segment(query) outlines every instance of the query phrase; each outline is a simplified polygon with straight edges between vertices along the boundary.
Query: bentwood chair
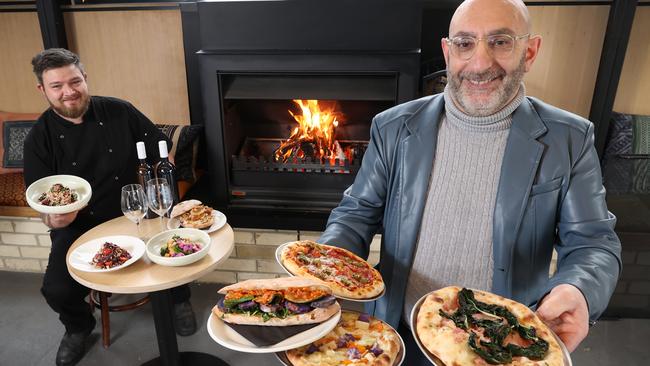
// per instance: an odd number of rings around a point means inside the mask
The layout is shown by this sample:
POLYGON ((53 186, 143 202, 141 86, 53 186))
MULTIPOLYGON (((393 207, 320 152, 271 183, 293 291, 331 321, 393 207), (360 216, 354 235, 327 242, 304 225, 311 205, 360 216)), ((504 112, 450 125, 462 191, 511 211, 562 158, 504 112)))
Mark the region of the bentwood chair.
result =
POLYGON ((146 295, 134 302, 120 305, 108 305, 108 299, 113 294, 94 290, 91 289, 89 297, 89 303, 92 311, 94 312, 95 307, 99 308, 101 312, 102 336, 102 341, 103 347, 107 349, 110 345, 110 312, 120 312, 135 309, 149 302, 149 296, 146 295))

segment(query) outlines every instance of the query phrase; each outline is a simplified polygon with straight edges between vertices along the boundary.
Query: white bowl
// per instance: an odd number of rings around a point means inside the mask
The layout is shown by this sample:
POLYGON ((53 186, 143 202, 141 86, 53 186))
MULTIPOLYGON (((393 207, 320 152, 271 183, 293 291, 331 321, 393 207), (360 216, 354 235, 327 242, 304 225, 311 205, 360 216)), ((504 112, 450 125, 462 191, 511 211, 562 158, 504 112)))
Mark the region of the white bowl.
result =
POLYGON ((30 185, 25 192, 28 205, 40 213, 49 214, 64 214, 79 210, 86 206, 92 195, 92 189, 88 181, 80 177, 71 175, 54 175, 39 179, 30 185), (75 192, 78 197, 77 201, 68 205, 58 206, 50 206, 39 204, 38 199, 42 193, 48 192, 55 183, 59 183, 75 192))
POLYGON ((146 251, 147 255, 152 262, 165 266, 182 266, 190 264, 199 260, 205 256, 208 252, 211 244, 211 239, 208 234, 201 230, 190 228, 181 228, 179 229, 167 230, 156 235, 149 239, 146 245, 146 251), (165 257, 160 255, 160 248, 168 242, 174 235, 178 235, 200 243, 202 248, 199 251, 189 255, 178 257, 165 257))

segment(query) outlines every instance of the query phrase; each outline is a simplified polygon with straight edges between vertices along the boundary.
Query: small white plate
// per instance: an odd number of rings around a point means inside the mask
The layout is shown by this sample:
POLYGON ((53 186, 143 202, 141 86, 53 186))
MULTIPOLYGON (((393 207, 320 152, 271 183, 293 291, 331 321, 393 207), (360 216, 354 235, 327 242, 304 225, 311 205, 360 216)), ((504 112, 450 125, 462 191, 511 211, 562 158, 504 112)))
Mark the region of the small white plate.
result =
POLYGON ((39 179, 30 185, 25 192, 27 203, 35 210, 41 213, 48 214, 65 214, 79 210, 86 206, 92 195, 92 189, 88 181, 80 177, 71 175, 54 175, 39 179), (56 206, 49 206, 40 204, 38 198, 44 193, 48 192, 52 186, 57 183, 71 189, 77 195, 77 201, 68 205, 56 206))
MULTIPOLYGON (((431 363, 435 366, 444 366, 444 363, 440 360, 433 354, 422 344, 416 331, 417 327, 417 316, 420 310, 421 306, 429 294, 428 292, 418 300, 413 307, 410 316, 410 322, 412 334, 415 341, 420 349, 431 363)), ((567 348, 555 333, 551 331, 551 333, 558 342, 562 351, 563 355, 564 362, 564 366, 572 366, 572 362, 570 354, 567 348)))
MULTIPOLYGON (((291 276, 297 276, 293 273, 282 263, 281 258, 282 251, 290 244, 296 243, 294 242, 288 242, 283 244, 282 244, 276 248, 275 255, 277 263, 281 266, 284 271, 291 276)), ((369 302, 374 301, 382 297, 385 293, 385 286, 384 289, 381 293, 376 296, 369 298, 361 299, 348 297, 333 293, 332 295, 339 299, 351 301, 356 302, 369 302)), ((327 282, 314 278, 309 278, 315 280, 327 285, 327 282)))
POLYGON ((165 266, 184 266, 195 262, 203 258, 209 251, 211 240, 210 236, 202 230, 190 228, 182 228, 178 229, 168 230, 158 234, 149 239, 146 245, 146 250, 148 258, 154 263, 165 266), (201 250, 186 256, 176 257, 165 257, 160 255, 160 249, 173 235, 178 235, 201 243, 201 250))
MULTIPOLYGON (((214 221, 212 225, 208 228, 204 229, 199 229, 207 233, 210 233, 220 229, 226 224, 227 220, 226 216, 222 212, 213 209, 212 214, 214 221)), ((168 220, 167 224, 167 228, 171 230, 171 229, 175 229, 180 228, 180 221, 177 216, 168 220)))
POLYGON ((127 267, 141 258, 145 251, 145 245, 143 241, 136 237, 130 236, 120 235, 118 236, 107 236, 88 241, 78 246, 69 256, 69 264, 75 269, 86 272, 109 272, 121 269, 127 267), (121 265, 106 269, 101 269, 96 267, 91 263, 93 259, 105 242, 109 242, 117 245, 130 253, 131 258, 121 265))
POLYGON ((207 323, 207 330, 212 339, 219 344, 227 348, 237 351, 249 353, 273 353, 304 346, 323 337, 331 331, 335 327, 339 320, 342 312, 340 311, 324 322, 314 327, 286 339, 276 344, 268 346, 257 346, 249 341, 223 322, 219 317, 211 313, 207 323))

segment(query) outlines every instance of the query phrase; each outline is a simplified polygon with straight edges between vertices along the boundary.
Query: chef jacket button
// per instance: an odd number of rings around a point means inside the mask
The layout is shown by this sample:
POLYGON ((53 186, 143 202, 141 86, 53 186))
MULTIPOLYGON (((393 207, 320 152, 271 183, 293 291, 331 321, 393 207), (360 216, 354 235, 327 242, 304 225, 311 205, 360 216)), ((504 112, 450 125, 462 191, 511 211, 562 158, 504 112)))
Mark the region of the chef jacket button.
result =
POLYGON ((58 137, 61 139, 65 138, 64 137, 64 135, 62 134, 58 137))
POLYGON ((145 131, 144 136, 147 136, 147 133, 145 131))
POLYGON ((117 177, 116 175, 114 179, 117 181, 119 179, 118 175, 117 177))
POLYGON ((108 150, 109 153, 112 153, 113 151, 110 147, 108 150))
POLYGON ((90 215, 94 215, 94 211, 90 211, 89 213, 90 215))
POLYGON ((72 165, 75 166, 78 164, 76 162, 72 162, 72 165))
POLYGON ((103 126, 103 122, 100 121, 99 124, 101 126, 103 126))

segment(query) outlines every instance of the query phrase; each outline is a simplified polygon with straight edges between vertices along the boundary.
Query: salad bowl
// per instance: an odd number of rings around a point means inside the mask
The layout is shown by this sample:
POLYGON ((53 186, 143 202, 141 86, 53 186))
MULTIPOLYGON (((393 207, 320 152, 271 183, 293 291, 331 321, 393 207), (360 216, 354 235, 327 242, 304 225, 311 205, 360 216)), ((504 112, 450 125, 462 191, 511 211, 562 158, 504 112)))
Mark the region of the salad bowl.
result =
POLYGON ((209 235, 201 230, 190 228, 182 228, 164 231, 156 235, 149 239, 146 245, 146 252, 149 259, 154 263, 165 266, 182 266, 191 264, 201 259, 208 253, 211 243, 211 239, 209 235))

